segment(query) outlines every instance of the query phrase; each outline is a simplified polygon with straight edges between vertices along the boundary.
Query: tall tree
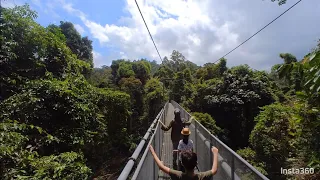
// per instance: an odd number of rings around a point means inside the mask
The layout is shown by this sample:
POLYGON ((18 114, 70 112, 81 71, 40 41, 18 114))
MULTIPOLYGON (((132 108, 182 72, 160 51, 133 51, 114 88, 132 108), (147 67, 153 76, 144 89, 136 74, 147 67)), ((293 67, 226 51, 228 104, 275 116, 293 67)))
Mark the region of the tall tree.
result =
POLYGON ((112 69, 110 67, 106 66, 102 66, 101 68, 94 68, 89 79, 88 80, 91 84, 97 87, 102 88, 115 88, 114 84, 112 82, 112 69))
POLYGON ((170 99, 172 99, 178 103, 180 103, 182 102, 182 98, 185 92, 185 88, 186 80, 185 80, 183 72, 180 72, 176 73, 173 83, 172 91, 170 97, 170 99))
POLYGON ((133 62, 132 67, 132 68, 135 73, 136 78, 140 79, 140 80, 142 83, 144 85, 150 77, 151 68, 151 64, 148 61, 144 60, 139 60, 141 61, 137 61, 133 62))
POLYGON ((228 71, 227 70, 227 65, 226 67, 227 61, 225 58, 223 58, 221 59, 220 60, 218 64, 218 67, 219 75, 222 76, 224 72, 228 71))
POLYGON ((132 115, 130 119, 127 124, 127 127, 131 132, 132 128, 138 129, 137 128, 142 125, 137 122, 139 118, 139 117, 143 115, 143 106, 144 108, 143 96, 144 92, 143 91, 143 86, 142 82, 138 79, 132 76, 127 78, 126 77, 122 78, 119 82, 120 90, 121 90, 129 94, 131 99, 132 111, 132 115), (135 126, 133 128, 133 122, 135 126))
POLYGON ((28 80, 48 77, 46 71, 51 73, 55 78, 64 79, 68 73, 72 73, 76 74, 90 70, 89 65, 76 59, 63 41, 63 35, 59 30, 51 28, 45 28, 36 23, 34 20, 37 16, 36 12, 30 10, 28 4, 10 9, 2 9, 2 18, 3 24, 0 36, 1 45, 0 54, 1 61, 0 72, 1 95, 4 99, 18 91, 21 86, 28 80))
POLYGON ((93 48, 92 45, 92 41, 87 38, 89 37, 85 37, 81 38, 81 35, 77 31, 74 26, 71 22, 68 22, 60 21, 60 26, 59 26, 61 29, 63 34, 65 35, 66 39, 67 46, 70 48, 73 53, 77 55, 77 59, 78 58, 86 62, 87 62, 93 66, 93 56, 92 52, 93 48))
POLYGON ((150 61, 151 67, 151 75, 153 75, 157 72, 160 67, 159 63, 158 65, 157 63, 154 59, 153 61, 150 61))
POLYGON ((163 105, 165 101, 165 95, 163 90, 163 86, 159 79, 155 78, 151 78, 151 79, 147 81, 146 85, 144 86, 145 96, 146 111, 148 114, 148 116, 146 120, 148 122, 144 124, 146 124, 149 125, 154 119, 159 111, 163 105))
POLYGON ((131 109, 130 96, 123 92, 99 89, 89 84, 83 76, 83 72, 90 70, 90 65, 84 61, 77 59, 65 42, 65 36, 60 29, 55 26, 43 27, 35 22, 36 13, 30 9, 28 5, 11 8, 1 8, 0 61, 0 91, 2 98, 0 105, 0 179, 15 179, 19 178, 36 179, 73 179, 88 179, 92 172, 104 164, 107 158, 119 153, 119 149, 126 152, 130 143, 128 134, 125 128, 129 118, 131 109))
POLYGON ((213 116, 217 122, 217 125, 229 131, 230 131, 229 137, 231 141, 230 146, 235 149, 247 146, 248 144, 248 137, 255 124, 254 122, 254 118, 260 111, 259 107, 270 104, 275 101, 270 91, 268 79, 266 74, 261 75, 253 71, 247 66, 239 66, 230 69, 229 72, 224 75, 222 81, 214 86, 204 98, 207 102, 203 107, 203 110, 213 116))

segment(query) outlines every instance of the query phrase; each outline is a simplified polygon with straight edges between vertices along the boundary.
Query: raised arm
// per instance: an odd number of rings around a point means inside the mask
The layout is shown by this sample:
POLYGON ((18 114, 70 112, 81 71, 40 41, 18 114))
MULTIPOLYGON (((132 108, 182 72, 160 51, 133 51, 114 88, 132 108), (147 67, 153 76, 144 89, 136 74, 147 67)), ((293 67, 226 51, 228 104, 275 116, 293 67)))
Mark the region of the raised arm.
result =
POLYGON ((162 124, 162 128, 161 129, 165 131, 168 131, 172 126, 173 121, 171 121, 169 125, 170 126, 166 126, 162 124))
POLYGON ((212 170, 211 170, 213 174, 214 175, 215 175, 217 171, 218 157, 218 149, 217 148, 213 146, 211 150, 212 150, 213 156, 213 161, 212 170))
POLYGON ((149 149, 150 151, 155 160, 155 161, 159 168, 160 169, 167 174, 169 174, 170 168, 169 168, 164 165, 163 164, 158 157, 154 150, 152 146, 150 144, 149 149))

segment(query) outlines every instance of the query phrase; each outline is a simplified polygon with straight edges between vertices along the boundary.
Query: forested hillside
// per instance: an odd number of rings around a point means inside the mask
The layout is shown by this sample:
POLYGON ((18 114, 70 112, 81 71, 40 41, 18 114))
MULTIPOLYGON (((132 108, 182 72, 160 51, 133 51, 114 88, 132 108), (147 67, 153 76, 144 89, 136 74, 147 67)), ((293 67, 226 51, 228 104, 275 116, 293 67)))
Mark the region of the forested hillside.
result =
MULTIPOLYGON (((93 68, 92 41, 86 37, 81 37, 72 23, 61 21, 59 25, 51 25, 44 27, 35 22, 38 13, 31 10, 27 4, 10 9, 1 8, 0 92, 0 179, 90 179, 94 178, 105 179, 115 177, 121 170, 143 135, 166 101, 172 99, 179 103, 190 112, 210 131, 260 171, 271 179, 285 179, 289 177, 280 174, 280 168, 290 168, 313 167, 317 173, 320 168, 320 64, 320 43, 301 60, 288 53, 282 53, 278 56, 283 59, 283 63, 274 65, 269 72, 253 70, 247 65, 227 68, 227 59, 221 59, 218 64, 209 63, 199 66, 186 59, 181 53, 175 50, 159 64, 154 61, 143 59, 134 60, 122 59, 114 60, 110 66, 93 68)), ((319 173, 300 177, 307 179, 320 179, 319 173)))
POLYGON ((117 172, 135 147, 135 143, 146 130, 149 120, 153 118, 164 102, 160 80, 150 78, 151 65, 148 61, 142 60, 132 62, 124 60, 115 61, 111 67, 104 67, 100 69, 93 69, 92 46, 92 41, 85 37, 81 37, 71 22, 60 22, 60 25, 50 25, 44 28, 35 22, 36 14, 26 5, 9 9, 1 8, 1 36, 0 69, 1 101, 0 108, 1 130, 0 139, 1 179, 44 179, 50 177, 56 179, 70 178, 77 179, 86 179, 107 174, 111 172, 117 172), (110 170, 104 173, 105 169, 110 170))

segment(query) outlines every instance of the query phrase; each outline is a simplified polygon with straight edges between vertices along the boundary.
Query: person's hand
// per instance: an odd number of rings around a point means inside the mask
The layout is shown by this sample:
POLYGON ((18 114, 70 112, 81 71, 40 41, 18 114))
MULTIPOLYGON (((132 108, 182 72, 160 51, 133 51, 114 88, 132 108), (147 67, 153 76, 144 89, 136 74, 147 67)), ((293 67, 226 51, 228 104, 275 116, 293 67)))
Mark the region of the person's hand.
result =
POLYGON ((151 153, 154 153, 155 152, 153 147, 151 146, 153 145, 149 145, 149 151, 150 149, 151 153))
POLYGON ((218 153, 218 149, 216 147, 212 146, 212 149, 211 149, 213 153, 218 153))

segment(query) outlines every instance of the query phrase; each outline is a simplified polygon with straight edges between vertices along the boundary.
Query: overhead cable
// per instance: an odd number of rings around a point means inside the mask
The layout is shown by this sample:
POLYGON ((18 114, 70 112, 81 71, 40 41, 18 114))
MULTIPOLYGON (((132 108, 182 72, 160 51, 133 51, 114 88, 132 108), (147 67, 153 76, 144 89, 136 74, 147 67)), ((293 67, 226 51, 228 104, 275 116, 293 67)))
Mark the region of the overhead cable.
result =
POLYGON ((220 60, 231 53, 235 50, 241 46, 249 40, 259 33, 264 29, 275 21, 291 9, 303 0, 300 0, 297 2, 289 8, 274 19, 258 31, 243 42, 233 49, 220 58, 214 62, 214 64, 218 61, 220 60))
POLYGON ((157 47, 151 34, 148 27, 146 22, 143 16, 138 4, 136 0, 135 1, 135 2, 137 6, 142 18, 149 33, 151 39, 155 47, 161 61, 162 61, 162 59, 157 47))

